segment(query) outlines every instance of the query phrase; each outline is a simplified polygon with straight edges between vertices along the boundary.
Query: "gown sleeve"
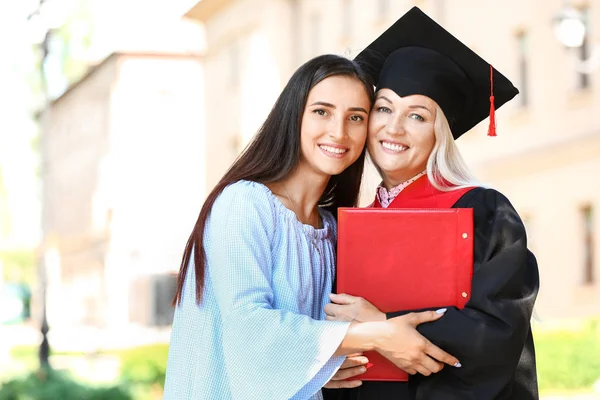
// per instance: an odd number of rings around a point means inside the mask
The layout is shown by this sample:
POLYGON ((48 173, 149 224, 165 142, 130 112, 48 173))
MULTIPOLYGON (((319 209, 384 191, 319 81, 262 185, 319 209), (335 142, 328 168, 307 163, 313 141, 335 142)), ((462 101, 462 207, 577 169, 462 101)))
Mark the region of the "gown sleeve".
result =
MULTIPOLYGON (((462 206, 474 208, 474 273, 472 283, 472 298, 462 310, 450 306, 441 320, 420 325, 417 329, 433 343, 458 358, 462 364, 461 368, 446 367, 439 373, 429 377, 415 376, 416 400, 437 400, 472 399, 481 400, 502 398, 514 380, 520 359, 526 355, 526 342, 534 350, 531 342, 530 320, 539 285, 539 278, 536 260, 532 253, 528 251, 524 225, 508 199, 495 190, 485 189, 471 199, 470 204, 462 206)), ((388 318, 407 313, 406 312, 388 313, 388 318)))
MULTIPOLYGON (((230 186, 221 195, 214 204, 205 235, 206 241, 212 244, 207 251, 207 277, 211 282, 219 308, 223 325, 222 340, 226 370, 231 386, 232 398, 255 399, 278 399, 307 398, 319 391, 341 365, 344 357, 332 357, 345 335, 349 324, 330 321, 315 320, 306 315, 297 314, 274 307, 272 243, 277 220, 268 198, 255 200, 242 191, 230 186)), ((288 266, 292 272, 294 266, 288 266)))

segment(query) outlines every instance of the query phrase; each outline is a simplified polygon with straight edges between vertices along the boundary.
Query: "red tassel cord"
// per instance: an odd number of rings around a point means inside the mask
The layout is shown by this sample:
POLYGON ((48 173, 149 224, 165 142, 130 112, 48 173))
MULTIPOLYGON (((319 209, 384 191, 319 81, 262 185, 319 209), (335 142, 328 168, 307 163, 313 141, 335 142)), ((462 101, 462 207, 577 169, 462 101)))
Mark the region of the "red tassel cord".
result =
POLYGON ((493 89, 493 67, 494 66, 490 65, 490 111, 489 116, 490 120, 488 132, 488 136, 493 136, 491 137, 497 136, 496 131, 495 108, 495 101, 493 89))

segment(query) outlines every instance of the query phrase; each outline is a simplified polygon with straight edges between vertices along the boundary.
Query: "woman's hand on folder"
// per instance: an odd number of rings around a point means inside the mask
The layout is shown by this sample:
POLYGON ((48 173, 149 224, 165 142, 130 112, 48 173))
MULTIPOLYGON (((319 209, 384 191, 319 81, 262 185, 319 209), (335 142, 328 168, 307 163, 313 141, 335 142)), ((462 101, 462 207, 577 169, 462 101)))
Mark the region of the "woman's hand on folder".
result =
POLYGON ((400 368, 411 374, 420 373, 428 377, 431 373, 438 373, 446 364, 456 367, 460 367, 460 361, 436 346, 418 332, 415 328, 420 324, 434 321, 442 317, 445 310, 429 311, 407 314, 403 316, 392 318, 384 322, 385 326, 375 343, 375 349, 381 354, 400 368))
POLYGON ((352 296, 347 294, 330 294, 330 299, 332 303, 327 304, 324 308, 327 320, 350 322, 361 322, 386 321, 386 314, 380 311, 368 301, 361 297, 352 296))
POLYGON ((337 372, 333 376, 330 381, 326 383, 324 387, 330 389, 353 388, 360 386, 363 382, 360 380, 345 380, 357 375, 363 374, 366 370, 366 366, 368 362, 368 359, 360 353, 348 355, 337 372))

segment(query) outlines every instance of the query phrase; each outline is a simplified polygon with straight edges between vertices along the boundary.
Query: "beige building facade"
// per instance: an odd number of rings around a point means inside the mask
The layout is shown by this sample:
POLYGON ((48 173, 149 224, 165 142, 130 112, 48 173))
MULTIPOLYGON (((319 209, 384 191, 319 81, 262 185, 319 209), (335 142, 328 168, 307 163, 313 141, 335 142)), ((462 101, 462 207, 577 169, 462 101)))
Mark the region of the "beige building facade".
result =
MULTIPOLYGON (((501 191, 510 198, 526 223, 531 248, 538 258, 542 284, 537 307, 540 321, 600 315, 600 241, 598 232, 600 196, 600 66, 583 74, 576 71, 577 59, 589 56, 600 42, 600 7, 592 1, 531 0, 452 0, 201 0, 185 16, 205 24, 207 52, 204 62, 206 81, 206 149, 206 186, 212 187, 260 125, 289 77, 301 63, 318 54, 331 53, 354 56, 412 6, 417 5, 511 79, 522 93, 497 113, 498 138, 486 137, 487 120, 457 142, 467 161, 481 181, 501 191), (557 14, 568 4, 583 10, 587 18, 586 55, 579 49, 567 49, 560 44, 553 32, 557 14)), ((370 201, 379 179, 370 167, 363 192, 363 205, 370 201)))
POLYGON ((182 251, 206 191, 204 164, 200 155, 204 152, 204 82, 201 56, 194 55, 161 53, 113 53, 50 105, 43 116, 43 239, 42 248, 48 279, 48 317, 54 332, 72 325, 117 329, 134 324, 150 327, 169 326, 172 315, 170 303, 182 251))

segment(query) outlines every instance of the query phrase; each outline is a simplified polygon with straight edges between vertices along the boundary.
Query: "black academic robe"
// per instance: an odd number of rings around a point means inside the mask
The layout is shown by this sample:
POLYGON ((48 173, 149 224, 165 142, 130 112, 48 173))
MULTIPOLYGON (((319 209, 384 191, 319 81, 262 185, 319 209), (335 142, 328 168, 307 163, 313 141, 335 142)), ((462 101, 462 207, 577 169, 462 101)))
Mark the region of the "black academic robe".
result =
MULTIPOLYGON (((391 399, 414 400, 538 400, 534 345, 530 325, 532 312, 539 286, 539 276, 535 257, 528 251, 524 226, 517 213, 507 198, 493 189, 476 188, 462 193, 458 200, 451 199, 452 194, 436 191, 424 176, 405 189, 389 206, 399 208, 420 208, 439 207, 446 203, 455 208, 474 208, 474 271, 472 283, 472 297, 462 311, 451 306, 439 321, 419 325, 418 330, 433 343, 458 358, 462 364, 461 369, 447 366, 440 372, 427 377, 418 374, 410 377, 409 383, 395 382, 364 382, 360 388, 345 390, 323 390, 325 400, 391 399)), ((407 312, 388 313, 388 319, 407 312)))

